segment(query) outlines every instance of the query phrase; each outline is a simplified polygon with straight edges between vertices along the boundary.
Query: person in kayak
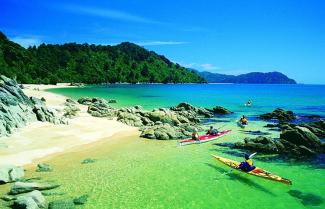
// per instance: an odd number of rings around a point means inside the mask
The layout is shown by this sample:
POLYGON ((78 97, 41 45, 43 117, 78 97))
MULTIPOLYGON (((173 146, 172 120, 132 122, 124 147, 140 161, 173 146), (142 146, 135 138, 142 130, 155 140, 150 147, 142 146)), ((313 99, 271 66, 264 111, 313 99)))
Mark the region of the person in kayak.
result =
POLYGON ((192 133, 192 140, 199 140, 198 130, 196 127, 192 133))
POLYGON ((214 126, 210 126, 210 128, 207 132, 206 135, 213 135, 213 136, 217 135, 218 131, 217 130, 212 127, 214 126))
POLYGON ((255 168, 253 161, 248 154, 245 154, 245 161, 241 162, 238 168, 242 170, 243 171, 248 172, 254 170, 255 168))
POLYGON ((249 106, 253 105, 252 104, 251 100, 250 100, 244 105, 249 106))
POLYGON ((244 114, 240 119, 239 122, 243 125, 248 125, 248 121, 246 117, 245 116, 244 114))

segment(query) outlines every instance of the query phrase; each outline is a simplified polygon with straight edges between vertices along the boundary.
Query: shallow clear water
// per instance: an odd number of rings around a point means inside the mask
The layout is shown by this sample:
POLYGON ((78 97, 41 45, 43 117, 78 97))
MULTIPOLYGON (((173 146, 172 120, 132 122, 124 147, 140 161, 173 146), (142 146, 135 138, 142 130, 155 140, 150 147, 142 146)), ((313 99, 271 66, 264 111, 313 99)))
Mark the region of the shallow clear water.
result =
MULTIPOLYGON (((300 113, 325 115, 325 86, 299 85, 111 85, 113 86, 60 89, 52 89, 51 91, 75 98, 83 96, 94 96, 115 99, 119 100, 116 106, 128 106, 140 104, 148 109, 173 106, 184 101, 199 106, 210 107, 222 105, 238 113, 228 118, 219 118, 211 123, 228 129, 232 129, 232 133, 216 141, 204 144, 179 147, 176 141, 161 141, 141 139, 135 136, 126 136, 110 141, 104 141, 84 148, 77 152, 63 154, 47 161, 54 167, 54 171, 49 173, 35 173, 31 168, 27 173, 32 176, 41 176, 46 180, 54 180, 63 185, 56 192, 63 192, 64 196, 53 196, 48 199, 59 199, 68 196, 72 197, 88 193, 90 197, 84 208, 225 208, 230 209, 239 208, 243 209, 260 208, 325 208, 325 170, 321 162, 314 164, 283 161, 269 156, 257 155, 254 164, 271 172, 292 180, 293 185, 289 186, 259 178, 235 171, 215 161, 209 154, 216 154, 236 160, 241 160, 243 153, 226 147, 215 145, 230 142, 241 141, 244 137, 251 136, 236 126, 235 119, 241 114, 246 114, 253 118, 254 115, 272 110, 276 107, 282 107, 300 113), (88 157, 97 159, 96 163, 83 165, 79 162, 88 157), (248 99, 253 99, 254 106, 250 108, 243 106, 248 99)), ((263 127, 266 123, 255 119, 246 130, 257 131, 268 131, 263 127)), ((279 132, 269 131, 274 139, 279 137, 279 132)))
POLYGON ((168 107, 176 105, 181 102, 188 102, 194 105, 210 108, 216 105, 224 106, 236 112, 244 112, 254 114, 272 110, 277 107, 289 109, 299 113, 322 114, 325 116, 325 85, 251 85, 219 84, 215 85, 211 84, 207 85, 186 84, 182 85, 165 85, 119 85, 97 86, 82 88, 51 89, 50 91, 62 94, 76 99, 83 96, 95 96, 110 99, 117 99, 118 103, 115 106, 126 106, 141 105, 147 109, 152 109, 158 107, 168 107), (244 109, 244 105, 250 98, 253 102, 253 107, 244 109))

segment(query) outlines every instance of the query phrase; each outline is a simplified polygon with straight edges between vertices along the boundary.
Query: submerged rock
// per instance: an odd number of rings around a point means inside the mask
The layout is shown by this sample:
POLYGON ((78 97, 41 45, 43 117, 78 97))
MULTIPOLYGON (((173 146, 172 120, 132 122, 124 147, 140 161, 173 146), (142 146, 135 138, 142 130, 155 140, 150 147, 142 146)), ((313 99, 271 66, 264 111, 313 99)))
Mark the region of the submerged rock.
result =
POLYGON ((235 148, 245 149, 268 154, 279 153, 283 152, 284 148, 284 146, 278 141, 272 139, 272 138, 261 136, 256 137, 258 138, 245 138, 243 141, 245 142, 237 142, 233 145, 235 145, 235 148))
POLYGON ((80 163, 83 164, 87 164, 94 163, 98 160, 90 158, 89 158, 85 159, 80 163))
POLYGON ((76 205, 84 205, 87 201, 89 196, 87 195, 83 195, 79 197, 78 197, 74 199, 73 198, 73 203, 76 205))
POLYGON ((44 183, 26 182, 16 182, 11 188, 9 193, 15 195, 15 194, 19 194, 29 192, 35 190, 48 190, 56 188, 60 186, 61 185, 56 184, 44 183))
POLYGON ((27 193, 17 197, 12 206, 12 208, 17 209, 32 209, 47 208, 47 203, 44 197, 41 193, 40 191, 34 190, 34 191, 27 193))
POLYGON ((273 111, 273 112, 260 115, 260 118, 264 120, 268 120, 275 119, 279 120, 281 122, 288 122, 296 119, 296 117, 292 111, 286 111, 280 108, 278 108, 273 111))
POLYGON ((57 200, 49 203, 49 207, 47 208, 52 209, 75 209, 76 207, 73 200, 71 199, 66 199, 62 200, 57 200))
POLYGON ((53 170, 50 165, 49 165, 45 163, 41 163, 37 165, 36 173, 37 172, 51 172, 53 170))
POLYGON ((0 166, 0 184, 2 184, 17 181, 21 180, 24 176, 24 170, 22 167, 18 167, 13 165, 8 165, 6 166, 0 166))

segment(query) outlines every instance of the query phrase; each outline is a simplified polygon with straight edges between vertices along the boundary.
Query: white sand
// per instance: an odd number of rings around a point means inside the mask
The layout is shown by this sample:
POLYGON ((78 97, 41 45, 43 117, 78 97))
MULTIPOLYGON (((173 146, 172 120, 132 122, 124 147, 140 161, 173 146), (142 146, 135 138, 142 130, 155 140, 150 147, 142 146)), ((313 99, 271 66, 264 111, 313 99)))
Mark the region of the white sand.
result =
MULTIPOLYGON (((4 144, 8 147, 2 146, 0 148, 0 165, 6 164, 23 165, 29 164, 33 162, 33 160, 45 157, 53 154, 70 150, 79 146, 95 142, 99 140, 110 140, 114 139, 114 135, 123 132, 136 132, 138 128, 131 127, 116 121, 103 118, 98 118, 90 116, 87 112, 87 106, 79 105, 81 110, 76 118, 69 120, 69 125, 56 125, 45 122, 34 122, 29 124, 25 127, 20 129, 14 134, 9 137, 0 138, 0 144, 4 144)), ((39 98, 44 97, 48 106, 60 109, 64 107, 62 105, 66 98, 63 96, 44 91, 45 89, 52 88, 62 87, 63 85, 56 86, 52 85, 26 85, 26 89, 23 91, 29 96, 34 96, 39 98)))

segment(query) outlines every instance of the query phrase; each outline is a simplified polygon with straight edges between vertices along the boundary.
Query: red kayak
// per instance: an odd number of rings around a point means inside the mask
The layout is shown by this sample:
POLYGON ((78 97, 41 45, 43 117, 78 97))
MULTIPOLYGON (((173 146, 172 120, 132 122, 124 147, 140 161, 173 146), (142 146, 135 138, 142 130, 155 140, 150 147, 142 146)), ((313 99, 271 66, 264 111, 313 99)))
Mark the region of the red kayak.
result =
POLYGON ((187 139, 180 141, 179 144, 182 145, 196 144, 208 142, 216 139, 226 135, 227 134, 231 132, 231 130, 223 130, 225 131, 218 132, 217 135, 204 135, 199 137, 199 140, 187 139))

